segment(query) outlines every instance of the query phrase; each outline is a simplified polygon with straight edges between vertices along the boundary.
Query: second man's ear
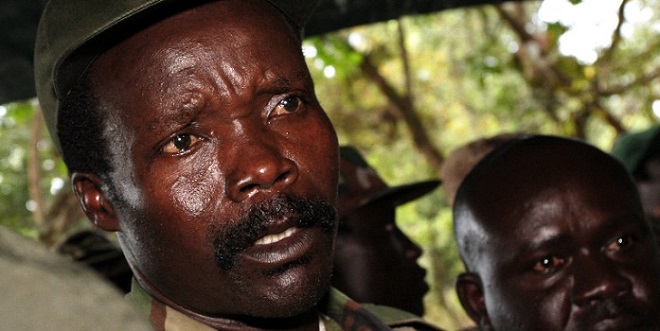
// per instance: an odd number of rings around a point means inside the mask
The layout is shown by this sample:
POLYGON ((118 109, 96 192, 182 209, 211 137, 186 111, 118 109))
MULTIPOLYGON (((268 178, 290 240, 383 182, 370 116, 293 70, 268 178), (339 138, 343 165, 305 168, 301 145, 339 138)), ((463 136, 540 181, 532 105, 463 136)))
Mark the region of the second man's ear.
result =
POLYGON ((492 328, 488 315, 485 302, 483 287, 480 277, 478 275, 471 273, 463 273, 458 276, 456 287, 457 294, 462 306, 472 320, 479 325, 480 330, 491 330, 492 328))
POLYGON ((98 175, 87 173, 73 173, 71 177, 74 192, 87 218, 94 223, 94 225, 103 230, 112 232, 120 230, 119 222, 117 216, 111 203, 103 189, 103 181, 98 175))

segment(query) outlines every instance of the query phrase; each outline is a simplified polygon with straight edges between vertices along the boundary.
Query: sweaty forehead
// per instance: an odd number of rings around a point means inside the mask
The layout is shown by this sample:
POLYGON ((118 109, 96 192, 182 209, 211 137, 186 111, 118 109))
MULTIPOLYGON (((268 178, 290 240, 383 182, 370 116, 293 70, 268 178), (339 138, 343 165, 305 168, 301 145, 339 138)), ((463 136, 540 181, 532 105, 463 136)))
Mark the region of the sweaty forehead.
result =
POLYGON ((526 213, 540 203, 547 203, 549 199, 563 199, 569 193, 578 195, 583 198, 590 204, 600 206, 623 199, 629 207, 635 207, 636 193, 634 185, 625 171, 619 163, 603 152, 592 146, 578 141, 554 137, 539 136, 530 138, 505 146, 503 150, 498 150, 495 155, 479 164, 466 180, 467 192, 464 197, 466 206, 480 219, 487 223, 495 223, 510 222, 526 213))
MULTIPOLYGON (((550 238, 569 237, 579 228, 597 227, 613 220, 630 219, 641 219, 641 208, 634 184, 625 170, 620 164, 605 153, 592 146, 563 138, 540 136, 520 140, 497 149, 478 164, 467 177, 459 190, 454 208, 455 231, 461 254, 469 267, 474 267, 480 258, 493 250, 493 245, 503 245, 496 250, 504 255, 504 247, 517 247, 516 245, 532 245, 534 241, 546 241, 550 238), (592 221, 581 224, 586 218, 592 221)), ((514 248, 511 254, 517 254, 514 248)))
MULTIPOLYGON (((141 52, 147 54, 151 51, 160 49, 166 53, 171 47, 173 56, 199 53, 195 46, 212 43, 226 46, 225 48, 238 52, 237 47, 241 48, 251 44, 264 44, 264 49, 280 44, 287 47, 300 48, 297 34, 282 14, 266 1, 214 1, 170 16, 147 27, 126 38, 105 52, 101 57, 123 57, 111 55, 120 55, 128 50, 145 50, 141 52), (185 50, 184 46, 194 48, 185 50)), ((169 54, 155 54, 159 56, 165 56, 169 54)))
POLYGON ((148 102, 157 103, 176 110, 194 108, 199 100, 199 93, 231 93, 233 88, 257 88, 260 84, 245 79, 260 79, 280 82, 289 79, 296 80, 307 76, 296 33, 279 11, 265 1, 216 1, 177 14, 155 24, 133 35, 102 54, 93 65, 91 72, 93 84, 104 101, 119 105, 128 100, 126 94, 142 93, 141 98, 157 98, 148 102), (125 88, 126 81, 139 81, 142 85, 141 91, 125 88))

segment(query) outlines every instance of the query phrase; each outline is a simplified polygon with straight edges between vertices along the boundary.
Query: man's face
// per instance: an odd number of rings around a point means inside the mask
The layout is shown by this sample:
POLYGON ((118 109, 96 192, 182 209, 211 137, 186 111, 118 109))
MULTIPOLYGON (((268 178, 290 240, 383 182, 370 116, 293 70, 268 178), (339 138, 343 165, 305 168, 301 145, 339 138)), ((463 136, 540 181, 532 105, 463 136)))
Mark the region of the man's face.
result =
POLYGON ((482 264, 477 270, 482 282, 485 305, 490 322, 496 330, 659 330, 660 288, 660 263, 655 242, 648 225, 644 220, 632 188, 623 184, 622 180, 608 180, 622 175, 615 173, 588 174, 583 172, 575 174, 563 174, 553 177, 554 185, 527 183, 518 183, 521 195, 512 194, 506 203, 496 208, 485 209, 497 220, 486 226, 486 241, 482 264))
POLYGON ((115 170, 110 177, 121 203, 115 204, 122 247, 141 285, 180 306, 208 315, 276 317, 296 314, 313 306, 327 289, 336 225, 334 208, 336 201, 338 156, 336 134, 314 95, 313 85, 296 39, 276 9, 263 1, 217 1, 173 16, 124 41, 101 56, 91 70, 93 87, 110 119, 106 129, 115 170))
POLYGON ((421 315, 424 311, 423 298, 429 288, 424 279, 426 272, 416 262, 422 253, 421 249, 408 238, 395 224, 395 206, 390 201, 377 201, 358 208, 343 218, 341 228, 337 235, 335 257, 335 273, 333 277, 333 285, 346 293, 354 299, 361 302, 370 302, 395 307, 421 315))

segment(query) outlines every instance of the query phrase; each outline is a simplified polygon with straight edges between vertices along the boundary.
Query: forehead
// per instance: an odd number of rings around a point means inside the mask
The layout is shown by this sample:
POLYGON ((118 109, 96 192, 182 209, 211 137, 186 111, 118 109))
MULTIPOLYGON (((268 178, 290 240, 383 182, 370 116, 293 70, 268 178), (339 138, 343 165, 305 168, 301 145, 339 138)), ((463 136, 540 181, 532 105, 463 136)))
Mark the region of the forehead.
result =
POLYGON ((512 232, 527 240, 533 240, 533 236, 560 231, 564 234, 589 232, 613 219, 628 219, 642 215, 638 196, 634 186, 625 171, 615 161, 593 148, 578 144, 563 142, 559 144, 544 144, 525 147, 503 154, 490 167, 483 169, 483 173, 474 184, 474 189, 468 200, 469 207, 476 220, 494 237, 503 237, 510 238, 512 232))
POLYGON ((486 220, 486 226, 494 237, 508 239, 513 234, 517 237, 529 241, 540 239, 549 236, 563 236, 569 238, 586 238, 585 235, 591 235, 603 230, 627 223, 642 223, 641 211, 636 200, 622 194, 614 188, 610 190, 601 190, 591 183, 578 179, 535 191, 522 198, 512 197, 512 201, 518 200, 522 202, 517 205, 511 203, 498 209, 489 209, 488 215, 482 214, 482 219, 486 220))
MULTIPOLYGON (((247 67, 255 59, 273 62, 272 55, 300 53, 300 41, 295 31, 287 22, 283 15, 271 5, 264 1, 214 1, 167 17, 128 37, 106 51, 94 62, 92 69, 100 67, 112 67, 114 71, 128 68, 127 73, 133 72, 137 78, 148 70, 177 72, 192 66, 201 61, 208 60, 220 63, 239 59, 249 55, 250 59, 245 59, 244 63, 247 67)), ((234 62, 232 69, 240 68, 234 62)), ((286 59, 290 57, 282 56, 276 59, 286 59)))
MULTIPOLYGON (((311 81, 301 51, 300 42, 295 31, 276 8, 264 1, 215 1, 177 14, 155 24, 123 41, 100 56, 93 65, 91 72, 92 83, 102 102, 110 105, 109 109, 149 109, 157 107, 159 111, 185 115, 181 110, 201 108, 208 100, 201 95, 221 97, 225 105, 230 98, 234 102, 249 102, 257 89, 278 85, 286 87, 294 81, 302 88, 311 88, 311 81)), ((122 113, 137 113, 131 111, 122 113)))

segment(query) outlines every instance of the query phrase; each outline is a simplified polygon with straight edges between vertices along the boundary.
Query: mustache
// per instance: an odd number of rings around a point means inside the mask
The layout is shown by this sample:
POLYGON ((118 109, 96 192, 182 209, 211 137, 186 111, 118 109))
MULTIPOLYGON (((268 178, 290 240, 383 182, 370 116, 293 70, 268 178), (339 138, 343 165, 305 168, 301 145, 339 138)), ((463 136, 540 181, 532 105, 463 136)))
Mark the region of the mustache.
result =
POLYGON ((614 318, 618 316, 633 316, 639 319, 644 327, 650 327, 651 322, 650 315, 650 311, 639 305, 632 302, 626 302, 630 300, 623 300, 609 299, 595 305, 585 314, 585 318, 578 322, 581 330, 585 330, 603 320, 610 318, 614 318))
POLYGON ((253 205, 236 222, 225 222, 225 224, 234 224, 211 232, 214 236, 213 242, 216 264, 224 271, 231 270, 234 266, 237 254, 248 248, 267 231, 269 224, 272 220, 277 220, 288 218, 295 221, 294 226, 301 228, 319 227, 327 232, 333 231, 337 222, 337 212, 333 205, 319 198, 304 198, 291 194, 283 193, 271 199, 261 201, 253 205))

